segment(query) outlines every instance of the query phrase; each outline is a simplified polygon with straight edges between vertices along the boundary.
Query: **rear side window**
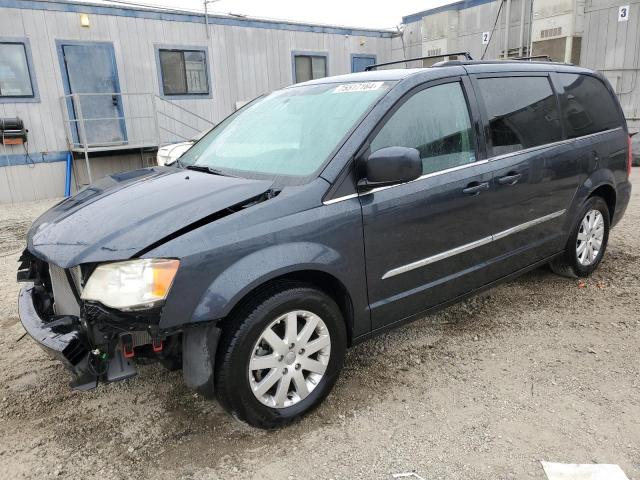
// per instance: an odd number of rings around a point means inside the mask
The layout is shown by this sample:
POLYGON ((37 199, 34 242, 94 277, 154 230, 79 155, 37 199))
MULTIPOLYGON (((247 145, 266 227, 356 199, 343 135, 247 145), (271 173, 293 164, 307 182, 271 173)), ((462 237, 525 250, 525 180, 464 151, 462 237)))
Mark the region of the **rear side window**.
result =
POLYGON ((594 77, 586 75, 561 73, 557 75, 566 93, 563 99, 563 112, 568 139, 621 127, 622 123, 618 109, 610 92, 600 80, 594 77))
POLYGON ((381 129, 370 144, 371 153, 385 147, 398 146, 418 149, 423 165, 423 175, 474 162, 475 154, 469 114, 465 98, 460 83, 448 83, 424 89, 415 94, 402 104, 381 129))
POLYGON ((489 121, 490 141, 493 151, 493 156, 501 155, 558 141, 562 138, 562 134, 556 98, 547 77, 500 77, 478 79, 480 93, 486 109, 489 121))

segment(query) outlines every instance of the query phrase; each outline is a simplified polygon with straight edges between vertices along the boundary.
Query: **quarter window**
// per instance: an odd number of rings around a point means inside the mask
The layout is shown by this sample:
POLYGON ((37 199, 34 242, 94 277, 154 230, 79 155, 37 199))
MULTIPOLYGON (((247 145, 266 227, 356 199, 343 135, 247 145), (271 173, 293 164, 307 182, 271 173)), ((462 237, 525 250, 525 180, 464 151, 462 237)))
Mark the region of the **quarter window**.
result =
POLYGON ((381 129, 370 144, 371 153, 386 147, 399 146, 418 149, 423 163, 423 174, 434 172, 474 162, 475 157, 469 112, 461 85, 457 82, 439 85, 422 90, 412 96, 404 103, 397 110, 381 129))
POLYGON ((327 60, 326 56, 320 55, 294 55, 295 81, 297 83, 325 77, 327 76, 327 60))
POLYGON ((0 98, 21 97, 34 97, 34 92, 27 56, 27 51, 24 43, 20 42, 0 42, 0 98))
POLYGON ((621 126, 621 118, 612 96, 603 83, 597 78, 585 75, 564 73, 558 75, 565 91, 563 102, 563 114, 568 137, 573 138, 616 128, 621 126))
POLYGON ((490 139, 494 156, 505 154, 558 141, 562 137, 556 97, 551 87, 547 77, 502 77, 479 79, 479 88, 487 113, 489 121, 490 139))
POLYGON ((188 50, 160 49, 159 52, 163 91, 164 95, 190 95, 195 94, 200 95, 209 93, 206 57, 205 51, 199 50, 188 50))

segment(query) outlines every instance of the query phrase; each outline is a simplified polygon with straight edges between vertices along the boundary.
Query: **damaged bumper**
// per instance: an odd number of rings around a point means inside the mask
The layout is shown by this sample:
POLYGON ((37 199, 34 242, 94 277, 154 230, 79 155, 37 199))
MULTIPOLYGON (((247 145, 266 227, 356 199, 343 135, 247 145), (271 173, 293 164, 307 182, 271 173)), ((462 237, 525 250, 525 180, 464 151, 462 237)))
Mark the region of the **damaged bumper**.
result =
POLYGON ((123 356, 121 350, 116 350, 110 358, 97 351, 92 352, 85 328, 83 328, 80 318, 70 315, 42 318, 37 309, 38 301, 37 297, 42 287, 36 286, 32 283, 27 283, 21 290, 19 296, 19 316, 23 327, 36 343, 40 346, 53 358, 61 362, 73 377, 70 387, 80 390, 88 390, 96 387, 99 379, 103 378, 107 381, 113 381, 127 378, 136 374, 135 366, 123 356))

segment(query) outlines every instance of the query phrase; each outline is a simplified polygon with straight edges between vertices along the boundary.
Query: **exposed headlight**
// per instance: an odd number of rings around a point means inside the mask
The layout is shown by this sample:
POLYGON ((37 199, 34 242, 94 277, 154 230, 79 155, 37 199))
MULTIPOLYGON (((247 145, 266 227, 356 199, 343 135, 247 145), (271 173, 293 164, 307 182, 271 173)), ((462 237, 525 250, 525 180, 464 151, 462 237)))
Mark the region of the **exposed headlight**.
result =
POLYGON ((100 265, 93 271, 81 294, 82 300, 91 300, 99 302, 108 307, 124 310, 135 310, 153 307, 166 298, 171 287, 180 262, 174 259, 140 259, 128 261, 117 262, 100 265))

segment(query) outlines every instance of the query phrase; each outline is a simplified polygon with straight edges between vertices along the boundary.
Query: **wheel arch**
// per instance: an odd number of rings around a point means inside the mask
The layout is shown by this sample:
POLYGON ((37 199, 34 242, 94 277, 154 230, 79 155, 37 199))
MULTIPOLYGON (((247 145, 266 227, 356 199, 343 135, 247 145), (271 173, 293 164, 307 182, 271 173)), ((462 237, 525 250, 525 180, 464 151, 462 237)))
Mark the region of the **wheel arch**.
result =
POLYGON ((617 196, 615 188, 610 184, 604 183, 594 189, 587 198, 589 198, 597 196, 603 198, 608 207, 610 220, 613 220, 616 204, 616 198, 617 196))
POLYGON ((348 335, 348 341, 351 345, 357 313, 365 312, 366 293, 357 289, 366 289, 355 275, 349 274, 351 262, 344 258, 336 251, 324 245, 307 242, 271 245, 249 255, 232 264, 215 278, 201 297, 188 322, 190 324, 215 320, 223 327, 226 318, 257 292, 278 282, 293 281, 308 284, 327 294, 336 301, 344 317, 348 335))
MULTIPOLYGON (((230 316, 244 305, 248 300, 263 290, 279 284, 294 283, 305 284, 315 288, 326 294, 334 300, 340 309, 344 319, 347 332, 347 340, 349 347, 352 343, 353 331, 354 311, 352 299, 346 286, 335 276, 325 271, 314 269, 301 269, 292 271, 266 279, 252 288, 234 302, 226 316, 230 316)), ((224 318, 220 324, 224 329, 224 318)))
POLYGON ((565 228, 566 234, 569 235, 575 226, 577 221, 576 217, 582 206, 588 199, 594 196, 600 196, 604 200, 608 207, 612 221, 616 206, 617 196, 614 173, 608 169, 599 169, 592 173, 577 189, 567 213, 565 228))

